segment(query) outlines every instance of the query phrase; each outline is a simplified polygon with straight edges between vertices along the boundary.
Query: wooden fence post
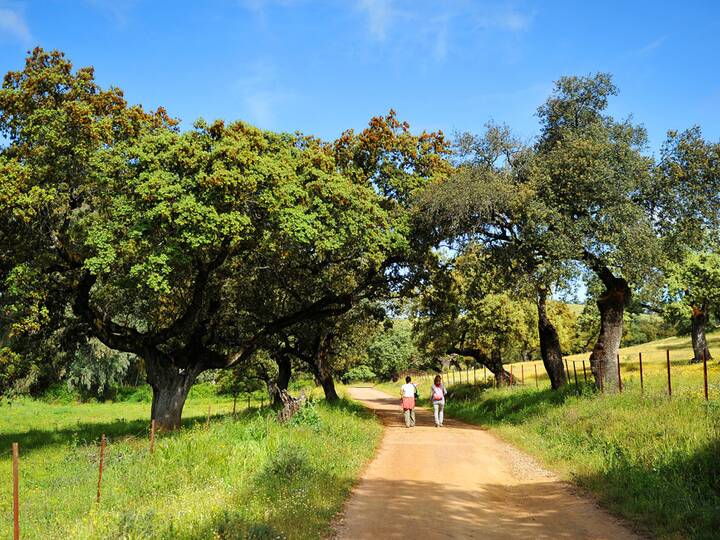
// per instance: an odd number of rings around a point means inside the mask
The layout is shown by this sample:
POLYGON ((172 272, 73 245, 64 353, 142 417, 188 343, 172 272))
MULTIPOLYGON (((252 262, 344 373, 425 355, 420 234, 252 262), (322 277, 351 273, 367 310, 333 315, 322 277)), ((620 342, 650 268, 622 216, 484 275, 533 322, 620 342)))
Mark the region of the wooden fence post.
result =
POLYGON ((582 361, 583 368, 584 382, 587 383, 587 377, 585 360, 582 361))
POLYGON ((704 349, 702 355, 703 361, 704 383, 704 396, 706 401, 708 401, 709 397, 708 392, 708 380, 707 363, 707 359, 705 350, 704 349))
POLYGON ((524 387, 524 364, 521 364, 521 383, 524 387))
POLYGON ((570 374, 567 359, 564 359, 565 366, 566 370, 567 380, 569 383, 570 379, 570 374))
POLYGON ((580 395, 577 372, 576 367, 576 361, 573 361, 573 366, 574 376, 576 388, 576 392, 580 395))
POLYGON ((617 357, 617 364, 618 384, 618 388, 620 393, 622 393, 623 389, 623 387, 621 377, 621 376, 620 356, 618 352, 617 357))
POLYGON ((642 356, 642 352, 639 352, 639 363, 640 375, 641 393, 645 392, 644 391, 644 384, 643 369, 642 356))
POLYGON ((106 445, 106 437, 103 432, 101 439, 101 443, 99 459, 99 471, 98 482, 96 503, 100 504, 101 494, 101 490, 103 470, 104 458, 105 449, 106 445))
POLYGON ((150 452, 151 454, 154 452, 155 430, 156 432, 156 420, 152 418, 151 422, 150 437, 150 452))
POLYGON ((12 444, 12 458, 13 462, 12 466, 13 478, 13 540, 19 540, 20 536, 19 517, 19 446, 16 442, 12 444))
POLYGON ((536 389, 539 388, 538 376, 537 369, 537 364, 534 364, 535 379, 536 385, 536 389))

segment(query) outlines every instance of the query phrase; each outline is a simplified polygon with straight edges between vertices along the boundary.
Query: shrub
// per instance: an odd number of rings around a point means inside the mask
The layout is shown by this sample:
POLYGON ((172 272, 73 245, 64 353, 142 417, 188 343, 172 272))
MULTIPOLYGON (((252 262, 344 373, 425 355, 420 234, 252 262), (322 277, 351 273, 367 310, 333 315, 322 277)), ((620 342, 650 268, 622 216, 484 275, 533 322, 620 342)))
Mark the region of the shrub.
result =
POLYGON ((311 402, 307 402, 294 414, 288 423, 288 425, 295 426, 305 426, 318 429, 322 426, 322 421, 315 407, 311 402))
POLYGON ((269 476, 275 479, 280 479, 284 481, 290 481, 310 471, 311 468, 306 450, 302 447, 294 445, 286 445, 278 448, 270 457, 265 468, 265 476, 269 476))
POLYGON ((345 384, 349 384, 355 382, 364 382, 376 380, 376 375, 370 367, 365 365, 359 365, 347 371, 341 378, 342 382, 345 384))

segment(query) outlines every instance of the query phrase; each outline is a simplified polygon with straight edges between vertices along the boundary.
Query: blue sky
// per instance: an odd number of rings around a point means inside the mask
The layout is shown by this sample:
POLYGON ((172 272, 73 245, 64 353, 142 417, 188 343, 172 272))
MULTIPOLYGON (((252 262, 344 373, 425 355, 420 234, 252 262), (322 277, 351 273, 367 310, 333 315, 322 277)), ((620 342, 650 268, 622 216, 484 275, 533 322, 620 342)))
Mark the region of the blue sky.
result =
POLYGON ((268 129, 308 132, 330 140, 349 127, 361 128, 369 118, 393 108, 416 129, 442 129, 449 133, 462 130, 479 131, 489 119, 506 123, 527 140, 537 132, 536 108, 550 92, 553 81, 562 75, 609 71, 621 89, 610 110, 619 117, 631 114, 648 128, 652 151, 659 147, 668 128, 682 129, 699 123, 709 139, 720 140, 720 2, 604 2, 428 0, 227 0, 202 1, 80 0, 0 0, 0 72, 21 68, 25 51, 35 45, 64 50, 76 65, 94 65, 100 84, 121 86, 129 101, 151 107, 163 105, 188 128, 197 117, 245 120, 268 129))

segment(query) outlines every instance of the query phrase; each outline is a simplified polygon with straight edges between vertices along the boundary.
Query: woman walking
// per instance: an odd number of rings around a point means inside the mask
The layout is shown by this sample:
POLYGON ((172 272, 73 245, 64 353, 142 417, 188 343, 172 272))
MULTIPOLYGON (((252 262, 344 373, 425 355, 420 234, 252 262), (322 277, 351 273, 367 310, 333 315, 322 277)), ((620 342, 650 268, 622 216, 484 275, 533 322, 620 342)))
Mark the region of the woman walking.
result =
POLYGON ((405 380, 406 384, 403 385, 401 389, 402 404, 406 427, 409 428, 415 426, 415 414, 414 410, 415 406, 415 398, 417 393, 417 389, 416 385, 411 383, 411 376, 406 376, 405 380))
POLYGON ((437 427, 443 427, 445 398, 447 391, 443 383, 440 375, 435 375, 434 382, 431 388, 431 400, 434 409, 435 425, 437 427))

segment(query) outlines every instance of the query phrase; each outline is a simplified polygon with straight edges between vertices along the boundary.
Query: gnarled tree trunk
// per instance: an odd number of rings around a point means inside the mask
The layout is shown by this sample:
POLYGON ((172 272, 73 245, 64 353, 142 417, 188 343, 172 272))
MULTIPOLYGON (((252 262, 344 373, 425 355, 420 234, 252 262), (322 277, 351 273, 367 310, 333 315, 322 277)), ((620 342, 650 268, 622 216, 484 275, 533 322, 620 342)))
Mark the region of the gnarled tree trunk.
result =
POLYGON ((268 380, 268 390, 274 406, 283 406, 283 401, 281 395, 282 391, 287 391, 291 375, 291 360, 289 354, 280 354, 275 358, 278 368, 278 375, 276 380, 268 380))
POLYGON ((708 310, 706 305, 700 306, 692 306, 691 325, 691 329, 692 345, 694 353, 694 357, 690 363, 698 363, 703 361, 703 353, 706 360, 710 360, 712 357, 709 350, 705 333, 705 330, 708 318, 708 310))
POLYGON ((483 350, 472 348, 450 348, 447 354, 455 354, 472 358, 492 372, 496 380, 500 384, 509 384, 514 377, 511 378, 511 374, 504 369, 501 356, 500 349, 494 349, 489 357, 483 350))
POLYGON ((336 391, 333 378, 333 374, 329 359, 330 351, 333 335, 329 334, 323 339, 320 347, 315 357, 315 363, 317 370, 315 374, 318 381, 322 386, 324 391, 326 400, 330 402, 340 400, 336 391))
POLYGON ((606 391, 615 391, 619 389, 617 361, 623 330, 623 322, 624 310, 630 299, 631 293, 628 283, 625 279, 616 277, 606 267, 601 277, 606 289, 597 301, 600 314, 600 332, 590 357, 591 370, 595 377, 597 386, 602 388, 606 391))
POLYGON ((559 339, 557 330, 548 317, 546 307, 546 301, 547 291, 541 287, 538 291, 537 309, 538 307, 538 324, 540 348, 544 366, 549 377, 552 389, 557 390, 567 383, 559 339))
POLYGON ((157 430, 174 430, 180 428, 183 408, 188 394, 197 377, 204 369, 196 365, 184 368, 176 366, 171 359, 162 357, 158 355, 146 355, 145 360, 148 381, 153 391, 153 397, 151 409, 151 419, 155 420, 157 430))

